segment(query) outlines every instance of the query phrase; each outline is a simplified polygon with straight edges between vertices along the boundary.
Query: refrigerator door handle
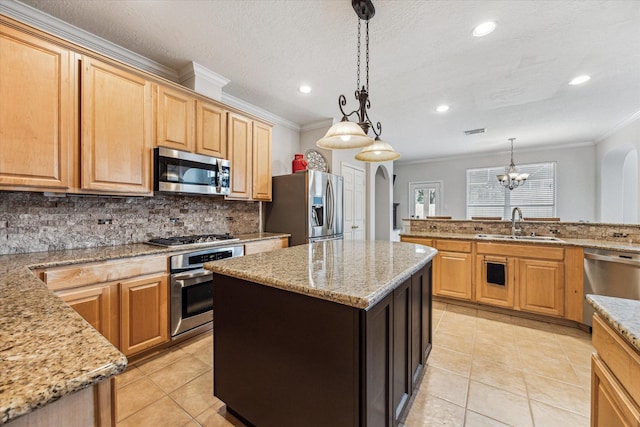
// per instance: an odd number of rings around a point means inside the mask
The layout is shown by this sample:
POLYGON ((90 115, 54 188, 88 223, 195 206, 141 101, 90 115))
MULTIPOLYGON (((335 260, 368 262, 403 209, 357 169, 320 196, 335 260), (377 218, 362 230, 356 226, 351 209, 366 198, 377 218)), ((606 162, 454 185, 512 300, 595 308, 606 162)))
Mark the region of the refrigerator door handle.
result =
POLYGON ((329 229, 333 231, 334 209, 334 203, 332 183, 331 179, 327 179, 327 206, 328 210, 327 214, 328 218, 328 225, 329 229))

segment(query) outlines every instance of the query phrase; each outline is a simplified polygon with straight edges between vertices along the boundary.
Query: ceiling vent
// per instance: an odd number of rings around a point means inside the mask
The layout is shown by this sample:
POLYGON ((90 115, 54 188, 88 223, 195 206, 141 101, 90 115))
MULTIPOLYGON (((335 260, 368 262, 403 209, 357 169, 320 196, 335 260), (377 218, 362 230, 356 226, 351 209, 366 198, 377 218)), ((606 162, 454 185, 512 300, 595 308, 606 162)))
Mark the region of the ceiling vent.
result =
POLYGON ((465 135, 469 135, 485 133, 486 132, 486 128, 477 128, 479 129, 475 129, 464 131, 465 135))

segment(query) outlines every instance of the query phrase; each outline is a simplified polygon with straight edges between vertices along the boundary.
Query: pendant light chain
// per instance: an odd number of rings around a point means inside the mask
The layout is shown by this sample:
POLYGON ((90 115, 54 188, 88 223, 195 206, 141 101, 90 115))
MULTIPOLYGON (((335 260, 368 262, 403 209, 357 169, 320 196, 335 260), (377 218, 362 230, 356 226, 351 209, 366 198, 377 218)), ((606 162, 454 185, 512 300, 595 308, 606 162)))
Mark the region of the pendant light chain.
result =
POLYGON ((360 56, 361 50, 361 21, 359 17, 358 18, 358 32, 357 53, 357 82, 356 91, 357 93, 360 89, 360 63, 361 63, 360 59, 361 55, 360 56))
POLYGON ((369 91, 369 21, 367 18, 366 23, 366 89, 368 93, 369 91))

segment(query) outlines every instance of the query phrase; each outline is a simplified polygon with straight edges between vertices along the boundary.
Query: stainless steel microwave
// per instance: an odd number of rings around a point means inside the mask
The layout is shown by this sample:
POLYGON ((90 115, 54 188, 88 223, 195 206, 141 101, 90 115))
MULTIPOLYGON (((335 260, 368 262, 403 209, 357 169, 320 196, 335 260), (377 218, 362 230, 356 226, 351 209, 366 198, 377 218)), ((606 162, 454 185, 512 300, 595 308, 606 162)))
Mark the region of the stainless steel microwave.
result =
POLYGON ((186 193, 206 195, 230 195, 230 161, 222 159, 163 147, 154 148, 154 191, 166 193, 186 193))

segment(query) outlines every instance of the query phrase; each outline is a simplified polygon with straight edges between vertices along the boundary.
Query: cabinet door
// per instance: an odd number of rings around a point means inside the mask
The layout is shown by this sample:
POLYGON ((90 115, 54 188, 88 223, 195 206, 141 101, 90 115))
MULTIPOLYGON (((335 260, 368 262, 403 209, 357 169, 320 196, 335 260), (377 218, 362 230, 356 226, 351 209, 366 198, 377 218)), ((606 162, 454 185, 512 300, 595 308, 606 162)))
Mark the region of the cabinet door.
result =
POLYGON ((121 351, 127 356, 169 341, 168 302, 168 294, 167 275, 163 274, 149 277, 120 282, 120 306, 121 310, 120 327, 121 351))
POLYGON ((114 346, 118 347, 118 329, 117 331, 118 320, 117 315, 118 313, 117 284, 106 284, 104 285, 84 287, 56 292, 57 295, 77 312, 99 332, 109 340, 114 346))
POLYGON ((421 270, 413 274, 411 280, 411 361, 412 387, 416 383, 426 363, 428 355, 431 349, 431 344, 432 340, 431 333, 431 291, 431 262, 421 270))
POLYGON ((378 426, 389 427, 393 426, 392 391, 392 377, 393 343, 394 295, 390 294, 365 313, 365 363, 366 369, 365 378, 364 409, 367 426, 378 426))
POLYGON ((559 316, 563 316, 564 312, 564 271, 563 262, 524 259, 519 259, 518 282, 520 296, 519 301, 521 310, 550 315, 559 316))
POLYGON ((81 153, 82 174, 81 181, 83 190, 111 193, 126 193, 151 195, 150 163, 151 159, 151 84, 143 78, 91 58, 83 57, 82 94, 81 110, 82 114, 82 130, 81 153))
POLYGON ((449 252, 440 251, 436 256, 434 264, 434 294, 442 296, 451 297, 467 300, 471 300, 472 294, 472 261, 471 254, 467 253, 449 252))
POLYGON ((272 132, 271 127, 254 121, 253 126, 253 165, 252 170, 253 174, 252 181, 252 198, 255 200, 268 201, 272 200, 271 154, 272 140, 271 141, 272 132))
POLYGON ((516 265, 515 260, 500 256, 482 255, 477 255, 476 260, 476 293, 475 297, 477 302, 503 307, 510 308, 514 308, 514 285, 515 269, 516 265), (496 283, 496 278, 488 277, 493 275, 488 270, 488 264, 504 265, 504 284, 496 283))
POLYGON ((401 416, 408 403, 412 390, 411 349, 412 294, 411 279, 407 279, 404 283, 398 286, 393 293, 394 302, 393 315, 393 377, 392 398, 394 425, 399 422, 401 416))
POLYGON ((157 86, 156 95, 156 110, 157 114, 156 141, 156 146, 160 146, 193 152, 194 146, 194 107, 195 101, 189 94, 170 88, 161 86, 157 86))
POLYGON ((591 426, 596 427, 619 427, 636 426, 640 425, 640 409, 637 403, 632 400, 625 390, 619 383, 616 378, 598 356, 594 354, 592 358, 591 410, 591 426))
POLYGON ((246 117, 233 113, 228 113, 228 149, 229 159, 231 163, 231 186, 230 195, 226 198, 235 199, 250 199, 252 195, 251 185, 252 165, 252 121, 246 117))
POLYGON ((227 111, 211 103, 200 101, 196 101, 196 153, 227 159, 227 111))
POLYGON ((74 101, 76 77, 73 66, 73 54, 66 49, 4 26, 0 27, 0 186, 7 187, 43 189, 50 191, 64 191, 72 187, 76 122, 74 112, 74 101))

